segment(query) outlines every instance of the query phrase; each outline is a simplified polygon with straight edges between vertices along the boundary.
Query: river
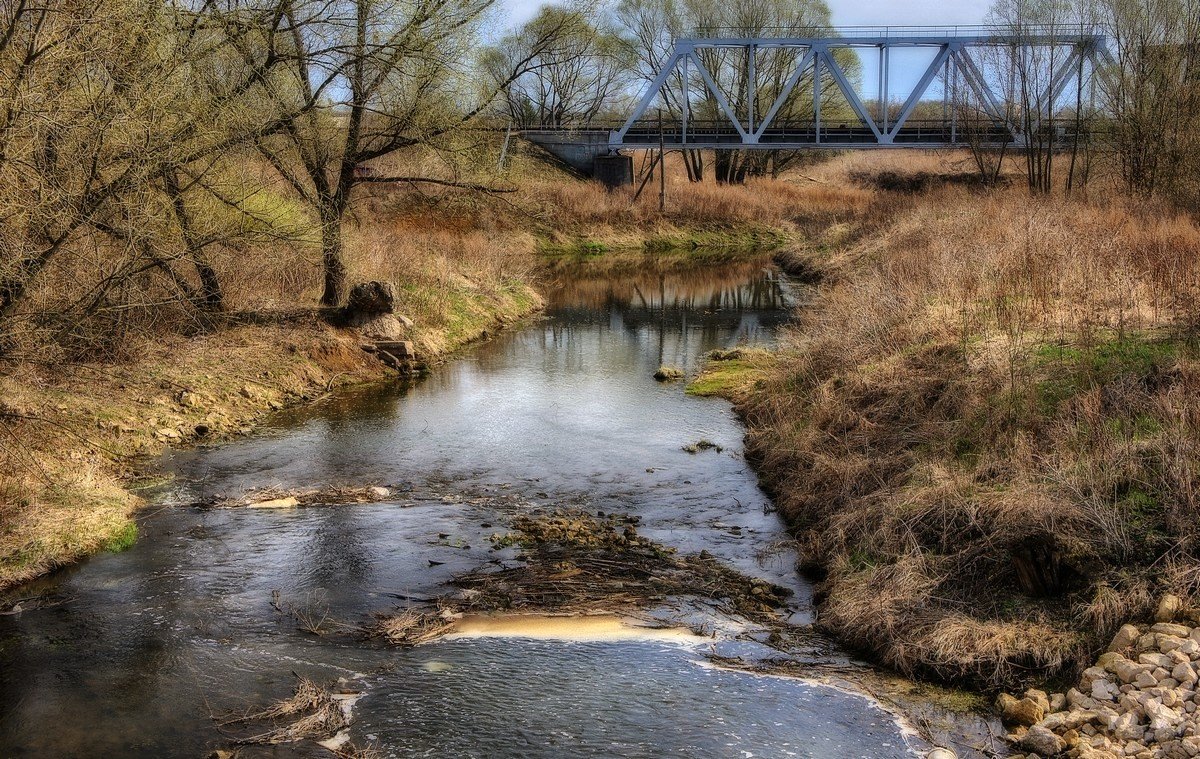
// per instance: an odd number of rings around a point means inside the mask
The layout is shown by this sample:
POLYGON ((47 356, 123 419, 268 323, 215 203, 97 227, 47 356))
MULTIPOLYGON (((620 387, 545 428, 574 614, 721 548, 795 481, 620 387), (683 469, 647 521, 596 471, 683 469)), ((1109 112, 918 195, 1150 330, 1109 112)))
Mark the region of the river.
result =
MULTIPOLYGON (((682 383, 657 383, 651 376, 661 363, 695 370, 710 349, 769 343, 787 316, 787 287, 764 259, 692 271, 566 277, 549 289, 547 312, 437 368, 419 381, 350 391, 301 410, 278 413, 251 437, 208 448, 171 452, 160 465, 175 476, 139 518, 140 540, 124 553, 100 555, 21 590, 54 600, 43 608, 0 617, 0 757, 200 756, 229 744, 215 720, 289 695, 297 674, 361 691, 348 737, 389 757, 904 757, 929 748, 872 699, 811 680, 747 674, 710 665, 707 653, 765 658, 779 653, 751 640, 741 621, 712 615, 709 638, 624 629, 535 629, 453 638, 403 650, 349 635, 317 636, 299 629, 290 609, 333 624, 357 624, 374 614, 438 595, 462 571, 515 559, 515 549, 495 550, 489 540, 509 515, 555 506, 638 515, 640 534, 685 552, 707 551, 744 572, 792 588, 791 622, 812 621, 810 589, 797 575, 783 526, 742 455, 742 429, 726 401, 688 397, 682 383), (288 509, 206 509, 191 504, 256 488, 340 485, 385 485, 393 493, 382 503, 288 509), (703 438, 721 447, 696 454, 683 449, 703 438)), ((309 743, 249 749, 242 756, 331 755, 309 743)), ((846 663, 837 651, 811 650, 815 675, 823 662, 846 663)))

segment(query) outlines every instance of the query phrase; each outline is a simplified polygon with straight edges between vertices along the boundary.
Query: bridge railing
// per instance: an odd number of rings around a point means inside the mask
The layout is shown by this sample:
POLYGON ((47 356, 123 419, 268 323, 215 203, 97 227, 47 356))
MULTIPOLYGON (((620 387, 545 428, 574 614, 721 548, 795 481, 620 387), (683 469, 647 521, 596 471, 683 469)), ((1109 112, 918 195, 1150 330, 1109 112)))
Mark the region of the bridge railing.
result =
POLYGON ((1104 33, 1100 27, 1088 24, 1044 24, 1015 27, 1010 25, 940 25, 918 26, 867 25, 853 26, 797 26, 763 27, 701 26, 694 28, 687 38, 708 43, 724 40, 765 39, 806 39, 830 41, 864 39, 897 41, 935 39, 941 41, 969 40, 976 41, 991 39, 1011 41, 1030 39, 1050 40, 1055 39, 1072 40, 1103 37, 1104 33))

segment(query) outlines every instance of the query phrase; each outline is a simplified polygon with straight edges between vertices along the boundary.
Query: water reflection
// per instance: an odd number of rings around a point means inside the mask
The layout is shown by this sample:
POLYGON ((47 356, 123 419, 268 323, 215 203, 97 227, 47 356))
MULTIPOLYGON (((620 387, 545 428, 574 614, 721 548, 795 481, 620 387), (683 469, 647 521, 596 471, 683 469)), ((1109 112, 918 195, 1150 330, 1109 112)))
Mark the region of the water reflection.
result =
POLYGON ((180 452, 163 461, 181 477, 174 498, 182 503, 255 486, 382 483, 396 487, 395 503, 288 511, 161 508, 146 513, 138 546, 121 555, 104 555, 26 590, 56 592, 71 600, 53 609, 0 618, 0 756, 196 756, 224 742, 209 716, 288 694, 294 671, 321 681, 359 673, 368 695, 357 705, 356 741, 377 743, 392 756, 715 756, 905 756, 904 740, 886 715, 853 696, 792 681, 700 668, 696 649, 661 642, 569 643, 487 638, 456 640, 404 651, 306 635, 273 605, 273 600, 354 622, 408 599, 437 596, 455 575, 512 555, 491 551, 488 538, 504 514, 557 503, 639 514, 645 535, 689 551, 707 550, 753 574, 795 585, 797 618, 808 615, 807 588, 797 580, 787 551, 763 557, 760 550, 784 535, 741 455, 741 429, 725 403, 687 397, 680 383, 660 385, 651 376, 661 362, 693 369, 708 350, 771 341, 785 295, 763 261, 712 271, 566 279, 553 291, 544 317, 437 369, 420 383, 346 393, 310 409, 281 415, 260 435, 214 449, 180 452), (703 437, 723 445, 724 453, 687 454, 682 447, 703 437))

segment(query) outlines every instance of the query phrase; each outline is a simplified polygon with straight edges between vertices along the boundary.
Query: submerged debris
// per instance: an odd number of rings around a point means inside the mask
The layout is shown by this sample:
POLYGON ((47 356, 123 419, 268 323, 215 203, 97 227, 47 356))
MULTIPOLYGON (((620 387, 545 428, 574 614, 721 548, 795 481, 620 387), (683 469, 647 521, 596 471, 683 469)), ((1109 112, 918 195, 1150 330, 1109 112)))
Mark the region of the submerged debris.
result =
POLYGON ((235 738, 236 743, 242 745, 272 745, 310 740, 329 740, 351 724, 351 707, 360 694, 356 692, 337 692, 296 674, 297 682, 293 695, 260 711, 227 719, 219 725, 223 728, 239 728, 243 731, 254 729, 259 731, 235 738))
POLYGON ((241 507, 266 509, 271 508, 293 508, 301 506, 357 504, 378 502, 385 500, 393 495, 392 490, 381 486, 341 486, 327 488, 287 489, 272 487, 256 488, 248 490, 239 497, 229 497, 218 495, 197 505, 209 508, 241 507))
POLYGON ((637 518, 623 515, 593 516, 585 512, 558 511, 547 514, 517 517, 513 521, 514 533, 492 535, 496 547, 521 546, 521 566, 474 571, 453 581, 462 590, 456 595, 438 599, 436 605, 424 611, 410 609, 379 617, 370 634, 398 645, 417 645, 453 631, 454 621, 465 612, 511 612, 577 615, 601 612, 626 612, 663 604, 679 598, 697 598, 762 625, 775 627, 783 624, 777 612, 792 591, 760 579, 750 578, 728 567, 706 553, 680 556, 673 550, 637 534, 637 518))
POLYGON ((705 450, 715 450, 718 454, 724 451, 723 447, 706 439, 701 439, 695 443, 683 446, 682 450, 691 454, 695 454, 705 450))
POLYGON ((440 637, 451 630, 456 619, 462 615, 448 610, 424 611, 413 609, 407 609, 402 612, 378 616, 376 624, 368 630, 373 637, 379 637, 394 645, 414 646, 440 637))

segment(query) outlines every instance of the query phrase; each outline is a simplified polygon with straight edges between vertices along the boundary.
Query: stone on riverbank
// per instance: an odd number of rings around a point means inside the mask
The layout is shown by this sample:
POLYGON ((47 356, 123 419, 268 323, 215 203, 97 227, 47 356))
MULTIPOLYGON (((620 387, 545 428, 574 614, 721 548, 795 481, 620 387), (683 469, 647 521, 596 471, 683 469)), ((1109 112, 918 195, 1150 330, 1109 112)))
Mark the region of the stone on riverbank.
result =
POLYGON ((1027 721, 1042 708, 1037 691, 1028 691, 1022 699, 1003 693, 996 702, 1006 723, 1018 726, 1010 738, 1020 749, 1041 757, 1065 756, 1074 759, 1110 759, 1114 757, 1136 757, 1140 759, 1190 759, 1200 756, 1200 641, 1200 627, 1191 627, 1176 620, 1193 619, 1197 613, 1168 598, 1160 605, 1154 626, 1123 626, 1106 652, 1083 674, 1078 688, 1048 697, 1048 710, 1032 723, 1027 721))
POLYGON ((403 341, 408 331, 413 325, 410 319, 395 313, 396 299, 396 289, 391 283, 372 281, 355 285, 351 290, 343 314, 347 326, 357 329, 366 339, 394 342, 403 341))

